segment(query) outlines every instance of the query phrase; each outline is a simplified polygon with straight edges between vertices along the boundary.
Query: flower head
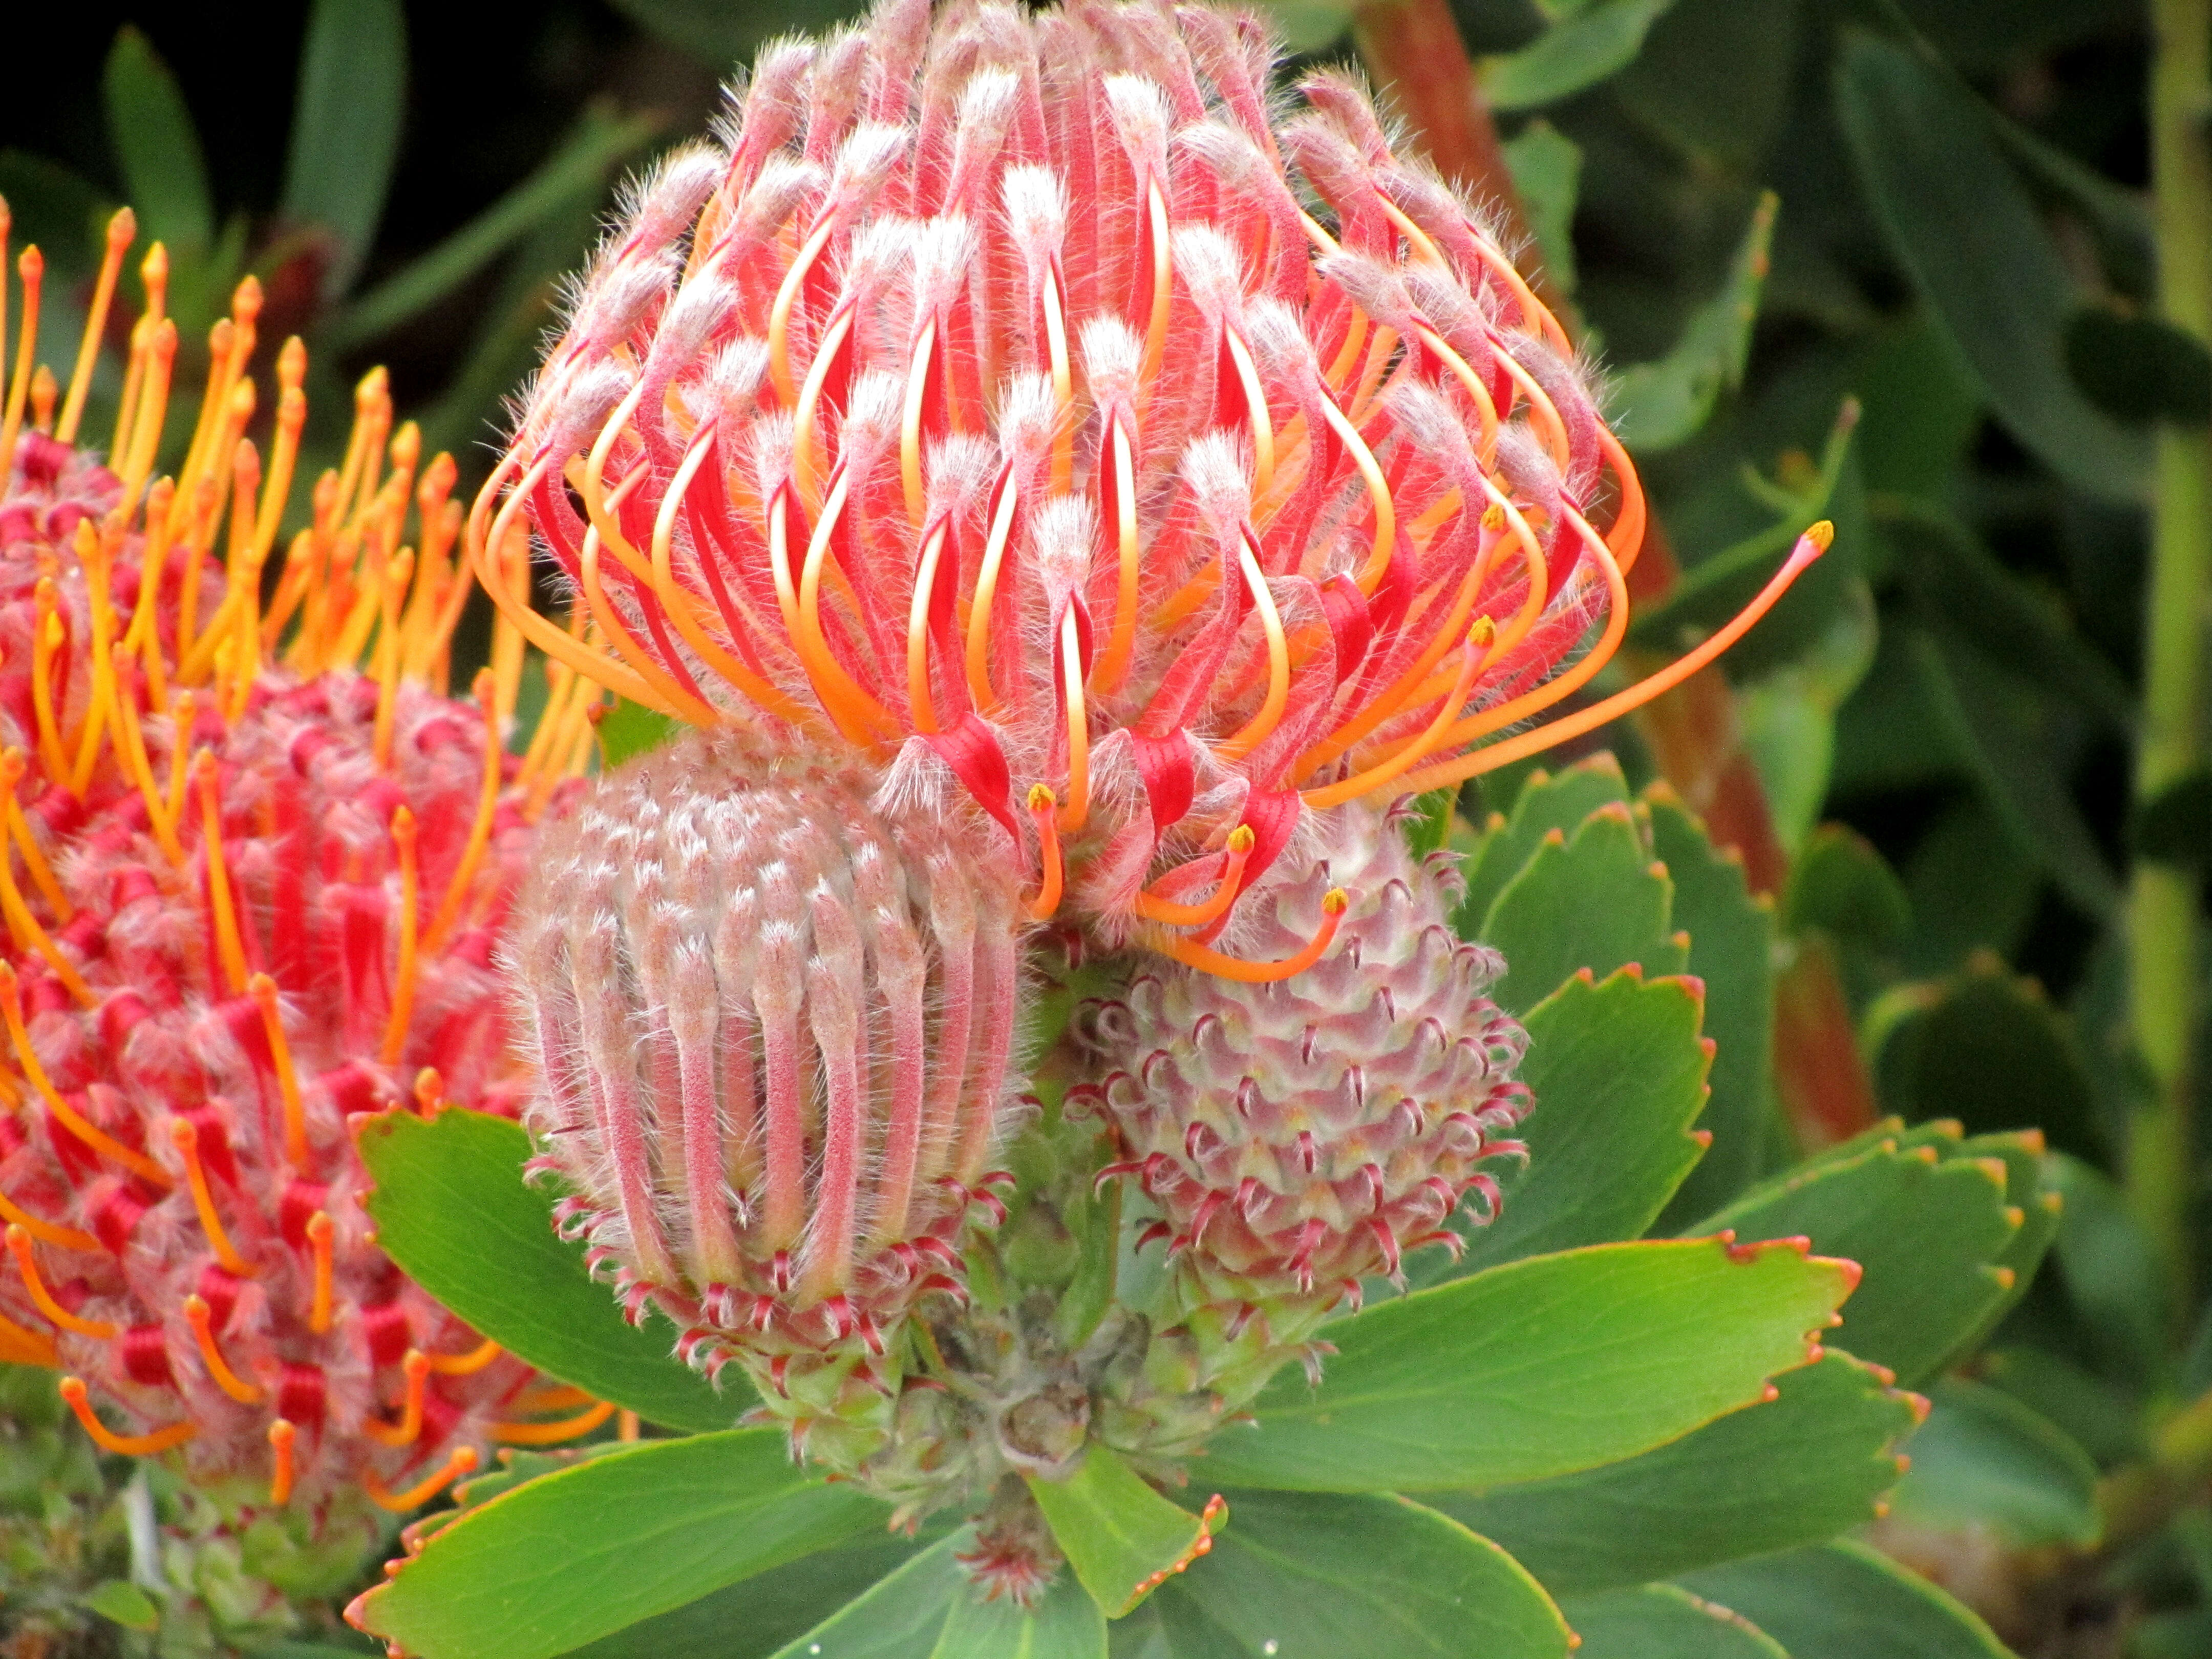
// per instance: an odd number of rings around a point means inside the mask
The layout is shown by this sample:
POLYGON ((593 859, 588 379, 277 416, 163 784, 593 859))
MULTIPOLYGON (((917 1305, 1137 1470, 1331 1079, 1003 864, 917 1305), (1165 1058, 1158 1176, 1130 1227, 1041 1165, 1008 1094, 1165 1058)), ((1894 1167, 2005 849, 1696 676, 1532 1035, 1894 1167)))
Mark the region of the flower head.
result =
MULTIPOLYGON (((591 270, 472 518, 469 546, 495 600, 550 653, 637 701, 708 727, 731 722, 858 757, 894 795, 945 798, 999 826, 1043 917, 1062 905, 1111 943, 1132 936, 1213 970, 1278 977, 1309 958, 1237 968, 1208 946, 1313 811, 1452 781, 1619 713, 1620 700, 1509 742, 1474 746, 1558 705, 1600 672, 1623 636, 1644 498, 1559 323, 1535 299, 1486 221, 1420 164, 1395 154, 1364 93, 1337 73, 1310 76, 1287 117, 1270 102, 1271 41, 1250 14, 1149 4, 1043 10, 883 0, 864 26, 767 50, 714 142, 678 154, 643 185, 591 270), (531 612, 521 542, 529 524, 576 595, 567 629, 531 612)), ((1711 659, 1819 549, 1808 541, 1753 611, 1662 681, 1711 659)))
MULTIPOLYGON (((46 399, 22 425, 28 359, 17 360, 0 440, 0 903, 9 939, 0 955, 0 1206, 7 1249, 0 1341, 9 1355, 64 1369, 61 1391, 90 1435, 112 1452, 175 1453, 203 1486, 329 1534, 341 1574, 358 1561, 367 1498, 404 1510, 478 1459, 529 1372, 430 1301, 374 1246, 349 1127, 358 1114, 404 1103, 515 1107, 492 956, 536 810, 550 791, 503 751, 499 712, 520 653, 512 637, 477 687, 481 708, 444 696, 446 646, 469 584, 448 561, 459 523, 449 457, 422 467, 415 428, 394 432, 380 374, 363 382, 344 468, 325 475, 265 610, 260 574, 281 523, 306 412, 299 342, 279 351, 267 465, 249 438, 258 290, 249 278, 211 340, 211 380, 177 475, 148 483, 165 430, 175 327, 164 319, 156 245, 112 445, 105 461, 78 444, 82 361, 58 416, 46 399)), ((130 240, 127 210, 110 234, 105 297, 130 240)), ((39 298, 34 249, 23 261, 27 311, 39 298)))

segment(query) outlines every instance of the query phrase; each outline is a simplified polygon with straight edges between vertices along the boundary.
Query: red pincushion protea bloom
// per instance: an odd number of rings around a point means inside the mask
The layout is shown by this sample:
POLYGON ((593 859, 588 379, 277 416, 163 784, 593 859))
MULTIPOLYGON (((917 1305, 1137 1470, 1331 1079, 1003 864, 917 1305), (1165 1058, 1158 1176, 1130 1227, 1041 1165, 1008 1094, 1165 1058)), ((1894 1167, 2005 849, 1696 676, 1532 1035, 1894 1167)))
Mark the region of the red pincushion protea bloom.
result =
POLYGON ((1474 746, 1561 703, 1607 664, 1629 621, 1625 583, 1645 520, 1639 485, 1564 336, 1478 215, 1421 165, 1394 155, 1364 93, 1335 73, 1308 78, 1297 113, 1271 119, 1269 38, 1251 14, 1145 4, 1042 11, 884 0, 863 27, 770 48, 733 100, 720 143, 680 153, 646 185, 590 273, 468 532, 492 597, 551 654, 635 700, 706 726, 732 720, 855 757, 889 792, 957 799, 998 824, 1028 869, 1040 917, 1070 896, 1083 922, 1218 972, 1276 978, 1304 963, 1239 964, 1208 947, 1312 809, 1451 782, 1597 725, 1710 660, 1758 617, 1825 542, 1808 538, 1746 614, 1655 682, 1530 733, 1474 746), (568 629, 531 613, 519 537, 526 516, 578 596, 568 629))
MULTIPOLYGON (((111 1451, 178 1454, 198 1481, 240 1504, 277 1506, 352 1569, 362 1543, 362 1498, 409 1509, 477 1460, 530 1374, 426 1297, 373 1243, 348 1126, 357 1114, 412 1099, 514 1109, 492 952, 535 816, 573 756, 507 757, 495 713, 520 656, 510 635, 473 708, 443 696, 445 646, 468 585, 448 559, 459 522, 448 457, 417 472, 415 428, 392 433, 380 374, 365 382, 345 470, 325 475, 265 615, 258 576, 280 523, 305 412, 299 342, 282 351, 268 477, 246 430, 258 291, 249 279, 211 340, 212 379, 180 473, 146 486, 163 424, 177 332, 161 316, 162 258, 156 244, 109 463, 75 446, 89 349, 57 416, 49 394, 23 427, 29 360, 18 358, 0 436, 0 908, 9 938, 0 955, 0 1214, 11 1260, 0 1280, 0 1350, 55 1367, 84 1428, 111 1451), (419 552, 399 545, 411 494, 420 511, 419 552)), ((103 311, 131 232, 127 210, 112 228, 95 312, 103 311)), ((40 272, 35 249, 24 253, 25 344, 33 339, 40 272)))

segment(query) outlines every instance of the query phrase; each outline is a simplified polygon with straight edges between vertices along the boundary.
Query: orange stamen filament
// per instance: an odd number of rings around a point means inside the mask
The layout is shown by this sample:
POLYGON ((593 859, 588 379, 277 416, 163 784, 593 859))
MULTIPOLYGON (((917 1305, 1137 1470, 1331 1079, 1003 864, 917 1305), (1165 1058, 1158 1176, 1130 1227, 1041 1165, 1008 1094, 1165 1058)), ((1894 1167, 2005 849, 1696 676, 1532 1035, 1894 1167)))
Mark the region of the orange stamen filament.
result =
POLYGON ((406 1387, 400 1421, 395 1425, 371 1419, 362 1425, 369 1437, 387 1447, 398 1448, 412 1445, 422 1432, 425 1382, 431 1370, 428 1356, 410 1347, 401 1363, 406 1387))
POLYGON ((1269 667, 1268 688, 1260 709, 1242 730, 1214 748, 1215 754, 1224 762, 1242 758, 1275 729, 1287 704, 1290 675, 1289 647, 1281 617, 1249 538, 1240 549, 1239 566, 1266 638, 1269 667))
POLYGON ((901 471, 904 499, 910 524, 918 530, 921 527, 927 501, 921 446, 921 426, 930 367, 937 340, 937 324, 934 316, 926 322, 915 344, 902 411, 901 443, 901 471))
POLYGON ((0 961, 0 1015, 4 1020, 21 1069, 57 1119, 68 1130, 92 1149, 164 1189, 173 1186, 173 1177, 157 1163, 143 1153, 124 1145, 83 1117, 58 1093, 37 1059, 25 1026, 17 975, 12 964, 0 961))
POLYGON ((1330 398, 1323 397, 1318 404, 1324 419, 1346 447, 1370 494, 1375 520, 1369 558, 1357 580, 1363 594, 1372 596, 1387 568, 1395 538, 1395 513, 1386 480, 1373 453, 1354 426, 1330 398))
POLYGON ((1245 398, 1255 462, 1253 495, 1255 501, 1266 498, 1273 483, 1275 463, 1274 437, 1266 396, 1249 348, 1232 329, 1224 332, 1224 340, 1245 398))
POLYGON ((229 1273, 240 1277, 252 1277, 254 1269, 239 1255, 223 1226, 198 1150, 197 1128, 188 1119, 173 1118, 169 1130, 170 1140, 184 1161, 189 1188, 204 1231, 221 1265, 229 1273))
POLYGON ((318 1209, 310 1215, 303 1227, 312 1256, 313 1288, 309 1322, 311 1331, 318 1336, 327 1332, 331 1322, 333 1302, 333 1223, 327 1212, 318 1209))
POLYGON ((793 484, 810 514, 819 514, 822 509, 821 484, 823 469, 823 440, 817 418, 828 379, 852 331, 857 313, 850 307, 842 310, 830 325, 811 363, 794 412, 791 471, 793 484))
POLYGON ((820 617, 820 589, 835 532, 848 506, 851 487, 849 472, 840 468, 811 538, 797 592, 798 630, 792 639, 811 682, 840 727, 856 741, 865 741, 866 726, 885 732, 896 730, 896 721, 840 665, 830 647, 820 617))
POLYGON ((1312 939, 1294 956, 1272 962, 1252 962, 1230 957, 1179 937, 1161 936, 1148 941, 1156 951, 1198 970, 1243 983, 1270 983, 1289 979, 1321 959, 1333 940, 1349 902, 1344 889, 1332 889, 1323 896, 1322 921, 1312 939))
POLYGON ((185 1297, 183 1310, 210 1378, 230 1397, 242 1405, 257 1405, 264 1397, 264 1389, 239 1377, 222 1356, 212 1329, 210 1304, 195 1293, 185 1297))
POLYGON ((303 1101, 282 1020, 277 987, 268 975, 257 973, 249 981, 247 988, 258 1007, 280 1089, 283 1113, 286 1157, 293 1170, 304 1173, 309 1169, 309 1157, 303 1101))
POLYGON ((108 222, 106 246, 63 410, 53 432, 58 441, 73 446, 106 327, 106 319, 125 253, 137 234, 136 220, 131 207, 119 208, 108 222))
POLYGON ((363 1471, 362 1488, 373 1502, 390 1512, 404 1514, 429 1502, 451 1482, 477 1468, 478 1459, 474 1448, 465 1445, 454 1448, 441 1465, 416 1484, 397 1493, 390 1492, 374 1471, 363 1471))
MULTIPOLYGON (((489 669, 479 670, 471 689, 482 711, 485 738, 482 777, 477 809, 468 840, 421 948, 434 954, 440 949, 465 903, 489 839, 500 792, 505 750, 500 740, 500 723, 495 702, 496 682, 489 669)), ((546 718, 552 716, 550 697, 546 718)))
MULTIPOLYGON (((93 1008, 99 1000, 64 953, 32 915, 13 878, 12 862, 0 846, 0 913, 4 913, 8 927, 19 940, 38 952, 82 1007, 93 1008)), ((12 791, 14 783, 21 775, 23 758, 20 750, 10 750, 0 764, 0 785, 12 791)))
POLYGON ((995 589, 1017 511, 1018 488, 1010 471, 1005 477, 989 529, 970 605, 965 645, 965 671, 969 690, 978 712, 987 715, 997 704, 988 675, 988 655, 995 589))
POLYGON ((933 734, 939 729, 929 684, 928 641, 930 599, 934 588, 938 570, 949 536, 949 523, 940 522, 924 542, 911 599, 908 635, 908 688, 911 720, 918 733, 933 734))
POLYGON ((272 1450, 273 1468, 269 1502, 271 1508, 283 1508, 289 1499, 295 1477, 294 1449, 296 1433, 295 1425, 280 1417, 272 1421, 268 1431, 268 1439, 272 1450))
POLYGON ((45 1285, 37 1269, 33 1240, 28 1230, 18 1224, 10 1224, 4 1231, 5 1244, 14 1258, 34 1305, 47 1320, 62 1329, 100 1341, 111 1340, 121 1334, 122 1327, 111 1322, 84 1319, 61 1305, 45 1285))
POLYGON ((246 990, 248 974, 223 851, 216 759, 211 752, 203 748, 193 759, 193 781, 200 801, 210 903, 220 955, 231 992, 240 994, 246 990))
POLYGON ((1172 287, 1170 236, 1167 208, 1158 179, 1148 179, 1146 202, 1153 265, 1150 309, 1141 371, 1141 383, 1147 399, 1160 374, 1168 331, 1172 287))
POLYGON ((1149 890, 1139 892, 1133 904, 1134 911, 1140 918, 1173 927, 1200 927, 1212 923, 1231 907, 1239 893, 1243 870, 1255 842, 1254 832, 1248 825, 1239 824, 1227 838, 1225 863, 1217 888, 1212 897, 1195 904, 1184 904, 1164 899, 1149 890))
POLYGON ((1823 520, 1801 536, 1790 558, 1746 608, 1701 645, 1665 669, 1598 703, 1536 729, 1446 763, 1417 771, 1405 781, 1407 789, 1419 792, 1456 783, 1551 747, 1604 725, 1679 684, 1725 652, 1773 605, 1801 573, 1828 547, 1834 533, 1831 524, 1823 520))
POLYGON ((1385 760, 1337 783, 1302 792, 1302 799, 1309 808, 1323 809, 1334 806, 1390 783, 1438 745, 1468 699, 1489 647, 1495 642, 1496 631, 1485 617, 1466 635, 1458 671, 1437 713, 1424 730, 1385 760))
POLYGON ((1087 821, 1090 797, 1088 770, 1090 742, 1088 713, 1084 694, 1076 616, 1072 605, 1062 617, 1060 645, 1068 750, 1069 799, 1059 816, 1059 830, 1070 836, 1079 831, 1087 821))
POLYGON ((1137 618, 1140 572, 1140 554, 1135 495, 1134 466, 1130 436, 1118 416, 1112 422, 1109 435, 1117 521, 1114 527, 1119 559, 1119 577, 1114 627, 1107 647, 1092 668, 1092 684, 1103 695, 1118 691, 1131 664, 1137 618))
POLYGON ((1029 914, 1040 921, 1049 919, 1057 908, 1062 894, 1064 876, 1056 820, 1058 803, 1052 789, 1041 783, 1032 786, 1027 799, 1028 809, 1036 827, 1040 842, 1041 877, 1039 892, 1028 902, 1029 914))
POLYGON ((105 1450, 115 1455, 142 1457, 157 1455, 186 1443, 197 1435, 197 1426, 185 1420, 144 1435, 120 1435, 107 1428, 93 1412, 82 1379, 71 1376, 60 1378, 59 1391, 88 1435, 105 1450))
POLYGON ((483 1369, 499 1358, 503 1352, 500 1344, 490 1339, 484 1339, 476 1348, 458 1355, 427 1355, 429 1368, 441 1375, 469 1375, 483 1369))
POLYGON ((539 1424, 501 1423, 493 1430, 492 1437, 501 1443, 513 1445, 542 1445, 560 1443, 587 1434, 606 1421, 617 1409, 613 1402, 602 1401, 574 1418, 550 1423, 539 1424))
POLYGON ((0 1220, 21 1226, 36 1240, 64 1249, 80 1251, 98 1251, 105 1248, 96 1236, 36 1217, 0 1193, 0 1220))
POLYGON ((793 401, 794 386, 789 352, 789 328, 791 314, 805 278, 836 228, 836 216, 826 213, 794 258, 774 300, 768 326, 767 343, 770 378, 779 404, 788 408, 793 401))

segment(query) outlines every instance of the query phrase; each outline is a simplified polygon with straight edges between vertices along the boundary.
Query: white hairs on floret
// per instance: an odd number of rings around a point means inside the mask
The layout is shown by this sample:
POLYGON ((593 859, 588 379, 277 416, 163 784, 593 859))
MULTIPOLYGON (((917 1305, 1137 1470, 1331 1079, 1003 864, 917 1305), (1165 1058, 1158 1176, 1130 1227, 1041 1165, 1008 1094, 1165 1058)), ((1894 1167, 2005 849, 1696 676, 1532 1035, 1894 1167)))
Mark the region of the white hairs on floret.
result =
POLYGON ((1144 76, 1115 73, 1103 78, 1103 88, 1118 138, 1140 178, 1147 172, 1164 173, 1172 118, 1167 95, 1158 83, 1144 76))
POLYGON ((1216 536, 1224 538, 1240 532, 1250 512, 1253 485, 1251 466, 1241 434, 1217 429, 1194 438, 1183 450, 1180 469, 1201 519, 1216 536))
POLYGON ((1102 405, 1135 401, 1144 352, 1143 341, 1124 320, 1110 314, 1097 314, 1084 320, 1078 337, 1085 379, 1094 401, 1102 405))

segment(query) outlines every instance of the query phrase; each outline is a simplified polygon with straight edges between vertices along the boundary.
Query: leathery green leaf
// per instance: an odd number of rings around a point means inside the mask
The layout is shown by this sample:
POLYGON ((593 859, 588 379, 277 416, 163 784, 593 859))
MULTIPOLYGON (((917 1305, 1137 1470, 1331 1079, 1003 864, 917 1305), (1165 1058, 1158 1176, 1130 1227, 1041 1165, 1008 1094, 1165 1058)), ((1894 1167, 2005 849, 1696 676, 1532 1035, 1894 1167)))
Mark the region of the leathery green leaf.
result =
POLYGON ((1832 1349, 1819 1362, 1775 1379, 1776 1398, 1723 1417, 1653 1452, 1602 1468, 1472 1496, 1441 1493, 1429 1501, 1509 1550, 1555 1593, 1589 1593, 1640 1584, 1695 1568, 1822 1540, 1876 1517, 1881 1498, 1900 1478, 1897 1445, 1912 1431, 1924 1407, 1917 1397, 1890 1387, 1888 1374, 1832 1349))
POLYGON ((1685 943, 1671 937, 1672 882, 1650 855, 1626 805, 1609 803, 1596 809, 1571 834, 1548 832, 1520 873, 1505 885, 1481 925, 1480 937, 1504 954, 1508 971, 1491 992, 1500 1007, 1525 1012, 1581 969, 1602 975, 1635 962, 1656 976, 1681 969, 1685 943))
POLYGON ((2102 1534, 2096 1491, 2098 1471, 2087 1452, 2033 1409, 2002 1390, 1962 1379, 1942 1379, 1930 1389, 1934 1409, 1911 1445, 1912 1467, 1895 1494, 1899 1516, 1944 1528, 1984 1526, 2010 1547, 2026 1548, 2057 1544, 2092 1547, 2102 1534))
POLYGON ((670 1427, 702 1431, 727 1428, 750 1403, 742 1389, 716 1388, 671 1357, 667 1328, 631 1328, 606 1288, 589 1279, 579 1253, 553 1231, 552 1196, 520 1178, 530 1149, 527 1133, 507 1119, 450 1109, 430 1121, 398 1110, 368 1121, 357 1141, 375 1186, 366 1201, 381 1245, 404 1270, 461 1318, 540 1370, 670 1427))
POLYGON ((1207 1659, 1218 1652, 1264 1659, 1339 1659, 1346 1655, 1388 1654, 1393 1659, 1565 1659, 1571 1639, 1565 1620, 1541 1588, 1512 1557, 1431 1508, 1390 1495, 1342 1498, 1255 1492, 1232 1497, 1237 1523, 1206 1560, 1163 1589, 1158 1600, 1174 1655, 1207 1659), (1215 1638, 1200 1645, 1179 1639, 1178 1626, 1198 1625, 1215 1638))
POLYGON ((1224 1520, 1218 1503, 1209 1504, 1204 1515, 1194 1516, 1160 1494, 1108 1447, 1093 1442, 1074 1474, 1062 1482, 1030 1478, 1027 1484, 1077 1577, 1107 1618, 1123 1617, 1171 1574, 1179 1573, 1211 1547, 1211 1534, 1224 1520))
POLYGON ((374 240, 398 155, 406 100, 407 34, 400 0, 314 0, 303 49, 283 204, 285 217, 297 224, 321 226, 335 234, 337 246, 322 285, 325 296, 342 293, 350 285, 374 240))
POLYGON ((1780 1644, 1740 1614, 1702 1600, 1674 1585, 1651 1584, 1562 1600, 1562 1609, 1581 1640, 1575 1659, 1790 1659, 1780 1644))
POLYGON ((204 251, 215 235, 215 210, 198 132, 173 73, 137 27, 127 26, 118 33, 105 68, 103 90, 109 134, 143 240, 169 243, 173 254, 195 255, 204 251))
POLYGON ((1838 1542, 1688 1575, 1680 1582, 1692 1593, 1744 1615, 1779 1642, 1792 1659, 2013 1659, 2009 1652, 1978 1617, 1936 1587, 1860 1544, 1838 1542))
POLYGON ((1640 453, 1669 448, 1686 441, 1705 425, 1722 392, 1741 385, 1765 277, 1779 198, 1771 190, 1760 197, 1742 243, 1721 290, 1695 313, 1675 347, 1660 360, 1629 366, 1617 382, 1615 427, 1621 440, 1640 453))
POLYGON ((1483 824, 1462 871, 1467 890, 1455 919, 1462 935, 1475 938, 1500 893, 1527 865, 1551 830, 1571 834, 1595 810, 1609 802, 1627 803, 1630 791, 1618 763, 1609 752, 1601 752, 1575 763, 1555 775, 1541 769, 1533 771, 1513 801, 1510 815, 1492 811, 1483 824))
POLYGON ((1026 1612, 1006 1601, 983 1601, 957 1558, 974 1546, 973 1528, 963 1528, 914 1557, 854 1600, 776 1651, 775 1659, 1104 1659, 1108 1650, 1107 1623, 1091 1598, 1071 1576, 1065 1574, 1026 1612))
POLYGON ((2025 1218, 2007 1202, 2008 1171, 2002 1159, 1943 1155, 1958 1146, 1952 1138, 1906 1144, 1888 1139, 1847 1158, 1798 1169, 1754 1190, 1690 1230, 1703 1235, 1730 1229, 1744 1237, 1807 1237, 1819 1250, 1858 1261, 1866 1276, 1846 1310, 1838 1340, 1862 1357, 1890 1368, 1909 1384, 1931 1373, 2005 1298, 2018 1278, 2002 1261, 2025 1218))
POLYGON ((1531 1150, 1526 1167, 1503 1176, 1504 1201, 1497 1220, 1469 1234, 1467 1254, 1455 1270, 1439 1252, 1416 1265, 1449 1269, 1434 1275, 1438 1281, 1527 1255, 1640 1236, 1698 1160, 1700 1146, 1690 1130, 1705 1101, 1708 1055, 1700 1037, 1701 1000, 1692 984, 1680 977, 1648 981, 1625 969, 1601 983, 1577 975, 1528 1013, 1529 1048, 1520 1072, 1536 1103, 1516 1133, 1531 1150))
POLYGON ((1519 52, 1486 60, 1480 71, 1484 94, 1494 107, 1510 110, 1526 108, 1562 98, 1609 76, 1634 60, 1652 23, 1673 3, 1673 0, 1594 0, 1577 6, 1519 52))
POLYGON ((646 1443, 521 1485, 442 1528, 389 1580, 357 1601, 354 1612, 367 1630, 428 1659, 546 1659, 753 1575, 822 1550, 883 1522, 884 1506, 848 1486, 830 1486, 792 1464, 781 1432, 763 1428, 646 1443))
POLYGON ((1607 1245, 1527 1259, 1374 1307, 1328 1328, 1336 1349, 1316 1389, 1294 1367, 1260 1396, 1252 1428, 1224 1430, 1197 1470, 1207 1483, 1322 1492, 1465 1490, 1544 1479, 1634 1456, 1762 1398, 1771 1378, 1814 1358, 1811 1334, 1827 1328, 1857 1276, 1851 1264, 1811 1256, 1788 1243, 1748 1247, 1707 1239, 1607 1245))

